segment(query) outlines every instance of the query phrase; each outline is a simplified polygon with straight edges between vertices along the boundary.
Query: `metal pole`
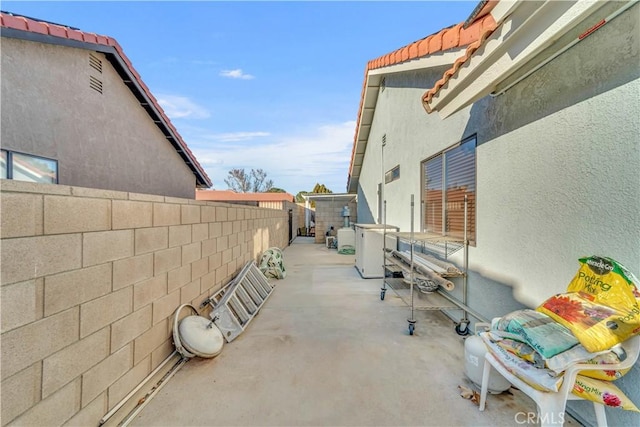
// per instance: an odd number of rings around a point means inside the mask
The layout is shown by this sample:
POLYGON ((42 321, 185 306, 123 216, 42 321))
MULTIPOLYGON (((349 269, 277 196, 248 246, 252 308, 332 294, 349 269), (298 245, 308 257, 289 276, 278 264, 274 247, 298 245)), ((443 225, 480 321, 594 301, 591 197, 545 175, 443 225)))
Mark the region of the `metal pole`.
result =
POLYGON ((383 277, 383 281, 382 290, 386 292, 386 271, 385 267, 386 263, 386 233, 387 235, 386 228, 386 199, 383 203, 382 221, 383 229, 383 241, 382 250, 383 262, 382 267, 383 277))
POLYGON ((410 275, 411 279, 410 283, 411 301, 411 316, 410 321, 414 321, 414 294, 413 290, 414 284, 414 226, 414 194, 411 194, 411 227, 410 240, 411 250, 410 254, 411 268, 411 273, 410 275))
POLYGON ((471 309, 471 308, 463 304, 459 301, 448 295, 447 292, 439 288, 436 292, 453 304, 460 308, 462 310, 469 314, 473 317, 483 322, 489 323, 490 322, 487 318, 471 309))
MULTIPOLYGON (((469 244, 468 239, 468 196, 469 195, 465 194, 464 199, 464 234, 463 238, 464 250, 464 261, 463 292, 463 305, 467 306, 467 289, 468 267, 468 248, 469 244)), ((464 317, 463 322, 468 322, 467 316, 467 312, 468 311, 464 310, 464 317)))
MULTIPOLYGON (((386 202, 384 191, 385 183, 385 179, 384 156, 384 148, 386 144, 386 136, 384 137, 382 141, 381 150, 381 177, 380 196, 382 201, 386 202)), ((382 224, 386 224, 386 211, 383 215, 383 218, 381 218, 381 222, 382 224)))

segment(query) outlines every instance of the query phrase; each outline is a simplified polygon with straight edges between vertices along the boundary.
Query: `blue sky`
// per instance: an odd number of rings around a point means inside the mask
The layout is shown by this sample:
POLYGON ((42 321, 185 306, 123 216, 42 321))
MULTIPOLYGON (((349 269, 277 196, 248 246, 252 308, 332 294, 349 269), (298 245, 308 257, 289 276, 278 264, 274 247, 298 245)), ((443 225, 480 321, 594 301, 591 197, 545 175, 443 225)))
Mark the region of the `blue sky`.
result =
POLYGON ((298 2, 144 1, 60 2, 2 1, 2 10, 75 27, 115 38, 211 178, 215 189, 227 189, 224 179, 232 168, 264 169, 274 185, 294 194, 300 191, 311 191, 316 183, 324 184, 336 194, 345 191, 366 62, 467 19, 478 1, 414 1, 410 2, 372 1, 343 2, 339 1, 298 2))

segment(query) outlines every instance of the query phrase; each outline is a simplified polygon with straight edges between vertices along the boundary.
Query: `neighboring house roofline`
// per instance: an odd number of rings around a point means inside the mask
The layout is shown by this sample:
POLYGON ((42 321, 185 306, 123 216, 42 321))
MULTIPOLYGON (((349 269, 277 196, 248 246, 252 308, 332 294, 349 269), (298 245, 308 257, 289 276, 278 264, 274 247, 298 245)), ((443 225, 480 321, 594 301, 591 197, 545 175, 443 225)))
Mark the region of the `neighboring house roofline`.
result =
POLYGON ((196 200, 218 201, 222 202, 227 201, 245 201, 268 202, 274 202, 285 201, 294 202, 295 197, 289 193, 274 192, 256 193, 238 193, 231 190, 201 190, 196 192, 196 200))
POLYGON ((207 188, 212 186, 212 182, 162 108, 133 66, 121 47, 116 40, 110 37, 82 31, 71 27, 30 18, 8 12, 0 11, 0 32, 2 37, 6 37, 89 50, 100 52, 104 54, 148 114, 196 177, 196 187, 207 188))
POLYGON ((306 200, 311 201, 321 201, 325 200, 332 201, 341 201, 349 202, 357 200, 357 195, 350 193, 308 193, 301 196, 306 200))
POLYGON ((492 1, 480 3, 485 5, 478 10, 473 10, 477 17, 471 17, 465 22, 443 29, 436 33, 368 62, 366 67, 351 156, 347 188, 347 192, 352 193, 356 192, 361 168, 373 118, 380 85, 385 74, 444 66, 451 66, 460 55, 464 48, 478 41, 486 31, 493 31, 496 25, 492 16, 487 12, 496 5, 492 1))

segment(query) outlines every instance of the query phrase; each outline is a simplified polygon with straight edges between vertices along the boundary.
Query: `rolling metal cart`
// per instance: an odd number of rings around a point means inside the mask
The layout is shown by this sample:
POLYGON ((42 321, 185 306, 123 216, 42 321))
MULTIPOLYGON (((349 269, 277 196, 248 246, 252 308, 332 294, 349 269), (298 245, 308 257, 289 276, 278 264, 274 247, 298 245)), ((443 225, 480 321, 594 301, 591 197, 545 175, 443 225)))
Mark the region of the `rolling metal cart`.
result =
MULTIPOLYGON (((389 232, 384 228, 384 273, 383 283, 380 294, 380 299, 384 301, 387 289, 392 289, 397 296, 410 308, 410 316, 407 320, 409 334, 413 336, 417 320, 414 316, 416 311, 423 310, 429 311, 459 309, 463 310, 463 316, 454 328, 459 335, 467 335, 469 331, 469 325, 468 314, 483 321, 483 317, 467 307, 468 246, 467 225, 467 209, 468 201, 466 195, 464 202, 464 227, 463 238, 432 233, 414 233, 414 195, 411 195, 411 228, 409 232, 389 232), (425 266, 424 261, 416 254, 416 245, 446 258, 454 253, 463 250, 463 270, 431 267, 435 270, 425 266), (454 285, 447 278, 462 277, 462 302, 449 295, 446 284, 450 283, 450 290, 454 285), (401 253, 386 246, 386 235, 395 237, 409 245, 409 251, 401 253)), ((386 219, 386 200, 384 206, 384 214, 386 219)))

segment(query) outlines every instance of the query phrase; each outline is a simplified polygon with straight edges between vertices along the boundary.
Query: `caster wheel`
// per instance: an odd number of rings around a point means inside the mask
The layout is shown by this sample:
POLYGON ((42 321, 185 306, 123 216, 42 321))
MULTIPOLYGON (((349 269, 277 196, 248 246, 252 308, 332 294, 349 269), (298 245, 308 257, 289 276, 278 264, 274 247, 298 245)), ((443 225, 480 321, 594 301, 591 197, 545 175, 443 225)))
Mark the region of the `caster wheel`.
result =
POLYGON ((382 290, 380 294, 380 299, 383 300, 385 299, 385 295, 386 291, 384 290, 382 290))
POLYGON ((415 325, 413 324, 409 324, 408 331, 409 329, 409 334, 412 335, 414 334, 415 325))
POLYGON ((469 335, 469 333, 468 324, 465 324, 464 328, 463 326, 462 328, 460 324, 455 326, 455 330, 458 335, 463 336, 469 335))

